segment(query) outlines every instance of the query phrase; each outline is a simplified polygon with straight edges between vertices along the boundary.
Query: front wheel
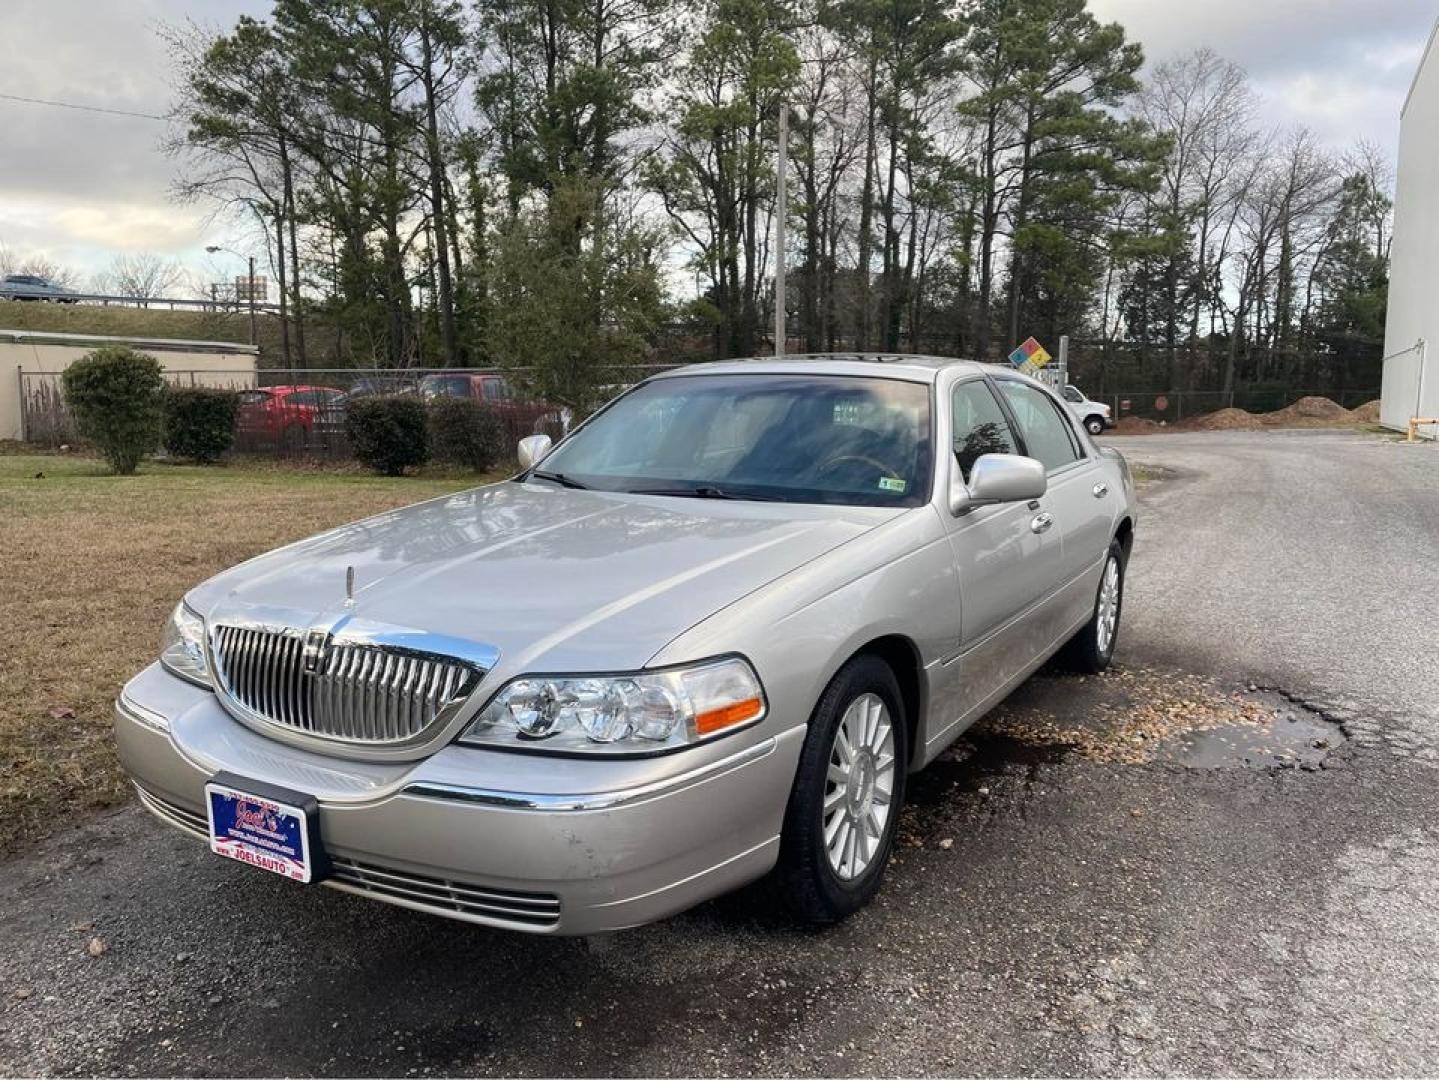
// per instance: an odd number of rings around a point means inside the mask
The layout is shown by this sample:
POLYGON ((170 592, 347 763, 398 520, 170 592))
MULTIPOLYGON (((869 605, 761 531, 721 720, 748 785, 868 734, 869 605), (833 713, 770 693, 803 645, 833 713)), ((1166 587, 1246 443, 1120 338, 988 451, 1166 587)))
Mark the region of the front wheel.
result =
POLYGON ((778 879, 786 902, 799 917, 819 925, 837 922, 865 905, 877 893, 891 852, 904 795, 908 746, 902 699, 894 673, 882 659, 867 655, 848 661, 826 688, 811 719, 782 832, 778 879))
POLYGON ((1107 669, 1112 659, 1117 640, 1123 597, 1125 565, 1125 552, 1118 539, 1112 541, 1105 558, 1091 619, 1071 640, 1066 648, 1068 661, 1082 673, 1097 674, 1107 669))
POLYGON ((1091 416, 1085 420, 1085 426, 1087 430, 1091 435, 1096 436, 1100 435, 1104 430, 1104 423, 1101 417, 1095 416, 1091 416))

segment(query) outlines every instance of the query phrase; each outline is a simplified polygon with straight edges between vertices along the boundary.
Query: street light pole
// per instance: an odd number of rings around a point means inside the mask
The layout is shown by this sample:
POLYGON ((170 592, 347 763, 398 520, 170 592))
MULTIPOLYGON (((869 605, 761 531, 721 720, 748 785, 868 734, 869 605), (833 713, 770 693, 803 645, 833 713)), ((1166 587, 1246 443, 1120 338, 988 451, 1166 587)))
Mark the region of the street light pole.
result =
MULTIPOLYGON (((255 259, 252 254, 248 259, 248 269, 249 275, 247 289, 249 300, 250 324, 250 343, 253 347, 258 345, 256 300, 254 295, 255 281, 255 259)), ((205 251, 210 254, 224 252, 242 257, 232 249, 217 245, 207 245, 205 251)))
POLYGON ((254 295, 255 283, 255 260, 252 254, 249 258, 249 272, 248 289, 250 313, 250 343, 253 347, 258 345, 256 300, 254 295))
POLYGON ((786 184, 787 142, 787 106, 781 102, 779 111, 776 211, 777 224, 776 237, 775 304, 775 336, 774 355, 781 358, 786 353, 786 305, 785 282, 787 197, 786 184))

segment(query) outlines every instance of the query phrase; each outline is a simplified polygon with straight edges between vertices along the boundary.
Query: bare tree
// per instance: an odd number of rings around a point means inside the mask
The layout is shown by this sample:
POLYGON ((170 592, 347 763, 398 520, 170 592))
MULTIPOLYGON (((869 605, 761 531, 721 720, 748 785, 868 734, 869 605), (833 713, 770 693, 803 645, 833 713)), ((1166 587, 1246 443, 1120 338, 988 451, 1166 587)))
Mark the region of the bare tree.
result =
POLYGON ((1241 192, 1231 181, 1244 159, 1253 152, 1256 138, 1252 123, 1254 100, 1244 70, 1204 48, 1157 66, 1136 100, 1134 112, 1152 128, 1168 137, 1171 145, 1155 200, 1164 228, 1172 231, 1183 245, 1172 249, 1163 271, 1165 298, 1165 344, 1169 355, 1171 389, 1179 389, 1180 377, 1177 347, 1181 317, 1188 311, 1190 341, 1198 338, 1202 310, 1216 299, 1207 285, 1215 278, 1214 235, 1241 192))
POLYGON ((97 292, 146 300, 167 297, 185 283, 185 275, 177 261, 151 253, 138 253, 116 256, 106 269, 97 274, 94 280, 94 287, 97 292))

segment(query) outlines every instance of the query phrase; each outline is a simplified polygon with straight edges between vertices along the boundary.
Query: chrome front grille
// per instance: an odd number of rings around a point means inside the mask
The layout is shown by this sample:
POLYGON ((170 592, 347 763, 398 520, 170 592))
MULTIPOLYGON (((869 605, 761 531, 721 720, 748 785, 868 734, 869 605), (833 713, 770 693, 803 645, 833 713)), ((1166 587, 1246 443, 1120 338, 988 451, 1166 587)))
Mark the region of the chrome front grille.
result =
POLYGON ((457 659, 385 645, 339 641, 313 631, 221 625, 212 630, 212 648, 222 690, 249 715, 299 733, 363 744, 403 743, 422 734, 473 690, 484 674, 482 669, 457 659))

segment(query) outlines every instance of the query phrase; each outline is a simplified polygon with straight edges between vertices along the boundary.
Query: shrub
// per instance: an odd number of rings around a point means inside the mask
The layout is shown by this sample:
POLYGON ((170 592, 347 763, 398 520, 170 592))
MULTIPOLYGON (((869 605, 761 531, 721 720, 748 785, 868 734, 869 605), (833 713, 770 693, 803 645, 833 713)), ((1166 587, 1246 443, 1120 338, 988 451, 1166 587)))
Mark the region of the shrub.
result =
POLYGON ((98 448, 116 475, 132 474, 143 456, 157 448, 162 430, 165 386, 161 366, 154 358, 127 348, 110 346, 97 349, 78 360, 62 373, 65 398, 79 433, 98 448))
POLYGON ((171 387, 165 394, 164 429, 164 446, 169 454, 203 463, 214 463, 232 446, 239 398, 232 391, 201 387, 171 387))
POLYGON ((506 455, 507 427, 494 410, 470 399, 440 396, 429 404, 430 445, 435 459, 481 472, 494 468, 506 455))
POLYGON ((347 407, 346 424, 347 435, 356 458, 369 469, 386 475, 399 476, 407 468, 421 465, 430 458, 425 406, 417 398, 375 396, 350 400, 347 407))

